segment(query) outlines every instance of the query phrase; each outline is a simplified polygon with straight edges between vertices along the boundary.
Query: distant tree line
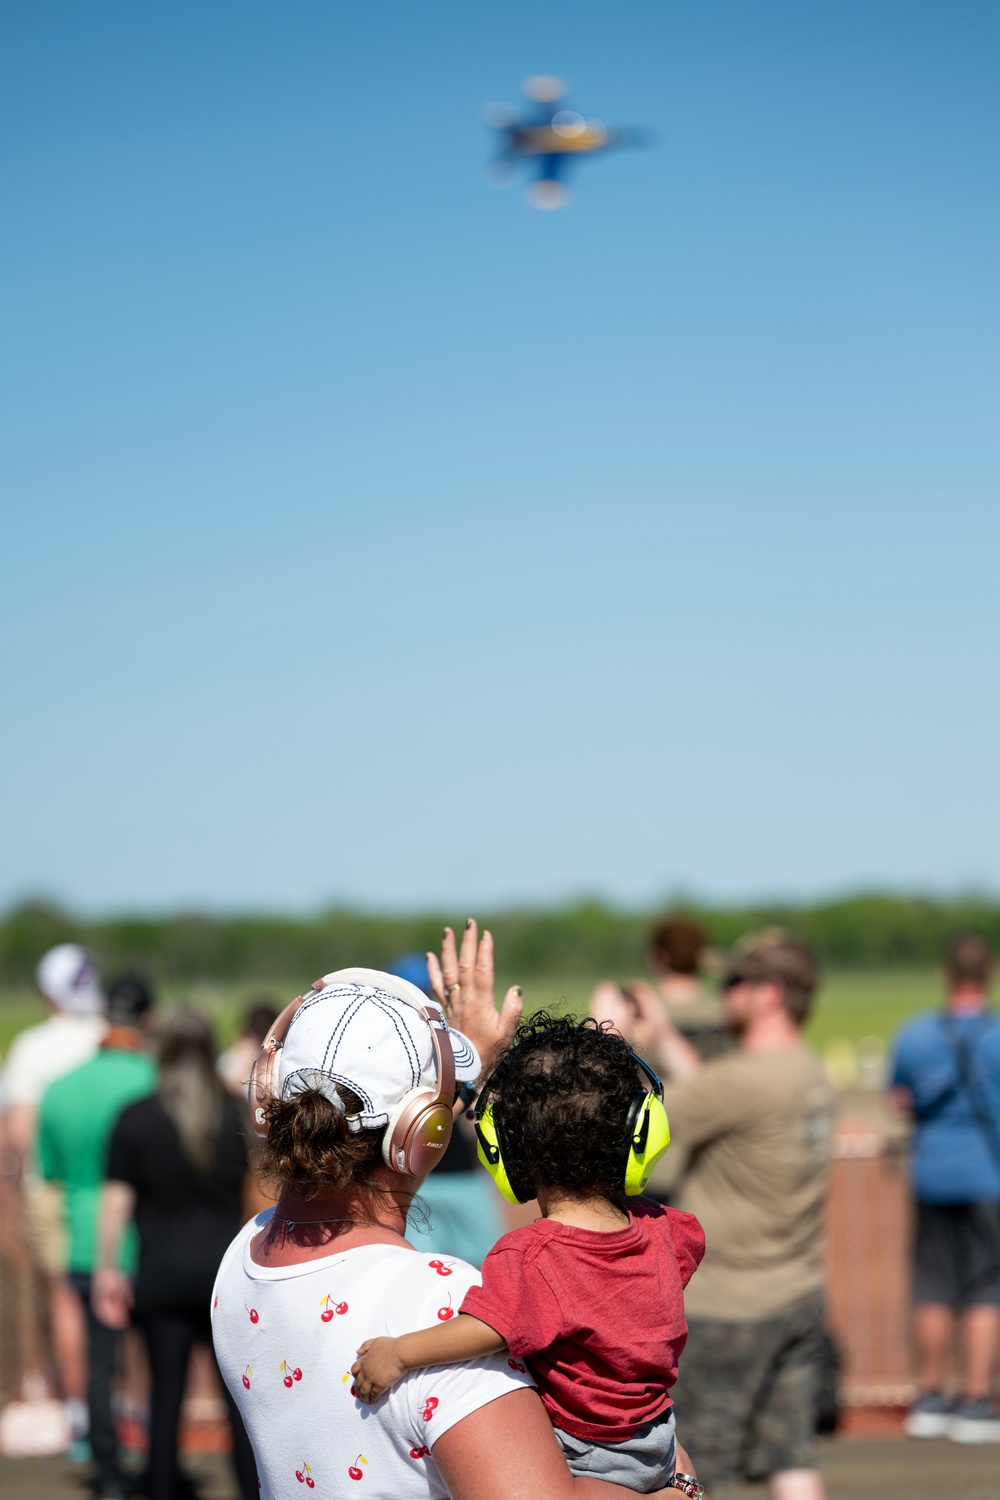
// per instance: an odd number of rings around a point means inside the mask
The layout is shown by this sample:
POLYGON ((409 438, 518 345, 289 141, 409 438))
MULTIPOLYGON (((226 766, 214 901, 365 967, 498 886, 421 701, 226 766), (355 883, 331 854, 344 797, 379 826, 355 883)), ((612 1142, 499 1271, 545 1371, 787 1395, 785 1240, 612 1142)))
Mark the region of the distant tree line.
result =
MULTIPOLYGON (((309 980, 320 973, 351 964, 385 967, 400 953, 436 947, 445 920, 459 929, 467 913, 461 910, 413 915, 379 915, 338 908, 309 918, 183 914, 159 917, 129 915, 86 921, 42 902, 20 904, 0 921, 0 986, 30 984, 38 957, 53 943, 75 939, 94 951, 106 972, 135 967, 162 981, 309 980)), ((720 907, 684 901, 677 906, 702 920, 713 946, 723 950, 748 928, 783 925, 802 937, 826 965, 842 967, 926 966, 938 963, 947 940, 957 932, 973 929, 986 935, 1000 954, 1000 902, 978 897, 939 900, 876 894, 862 894, 815 904, 720 907)), ((498 965, 504 975, 621 976, 642 970, 647 932, 657 912, 622 912, 591 900, 553 909, 479 910, 475 915, 492 929, 498 944, 498 965)))

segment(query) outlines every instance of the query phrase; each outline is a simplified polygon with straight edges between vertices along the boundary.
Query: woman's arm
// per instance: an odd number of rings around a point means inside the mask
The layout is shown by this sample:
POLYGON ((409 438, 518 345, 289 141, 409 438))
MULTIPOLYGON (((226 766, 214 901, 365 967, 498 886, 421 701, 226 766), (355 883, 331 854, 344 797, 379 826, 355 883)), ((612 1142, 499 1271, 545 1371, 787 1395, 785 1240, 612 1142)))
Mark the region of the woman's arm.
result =
POLYGON ((98 1263, 93 1277, 92 1298, 95 1316, 108 1327, 122 1329, 128 1326, 133 1301, 131 1285, 128 1278, 116 1265, 124 1231, 134 1212, 136 1197, 134 1189, 124 1182, 111 1180, 105 1183, 101 1195, 98 1238, 98 1263))
MULTIPOLYGON (((636 1492, 603 1481, 572 1476, 536 1391, 522 1387, 487 1404, 454 1425, 432 1445, 432 1454, 452 1500, 571 1500, 626 1500, 636 1492)), ((657 1491, 662 1500, 676 1500, 676 1490, 657 1491)))
POLYGON ((396 1337, 381 1336, 365 1342, 357 1351, 359 1358, 351 1368, 357 1398, 363 1402, 375 1403, 385 1391, 411 1370, 432 1365, 458 1363, 506 1350, 506 1341, 487 1324, 468 1314, 461 1313, 452 1321, 396 1337))

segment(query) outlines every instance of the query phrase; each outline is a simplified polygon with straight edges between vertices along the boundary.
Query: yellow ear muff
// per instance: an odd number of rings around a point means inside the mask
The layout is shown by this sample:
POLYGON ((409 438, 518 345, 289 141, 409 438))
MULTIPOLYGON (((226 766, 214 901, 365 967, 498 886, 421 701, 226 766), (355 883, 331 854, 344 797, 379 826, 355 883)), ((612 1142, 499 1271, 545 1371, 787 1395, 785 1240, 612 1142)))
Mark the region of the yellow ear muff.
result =
POLYGON ((657 1093, 651 1091, 646 1093, 632 1128, 624 1187, 626 1196, 637 1196, 643 1192, 655 1166, 670 1145, 670 1130, 665 1108, 657 1093))
POLYGON ((497 1137, 497 1133, 493 1115, 493 1107, 491 1103, 486 1106, 481 1116, 477 1118, 475 1126, 478 1144, 478 1158, 492 1178, 501 1195, 510 1203, 517 1204, 524 1202, 514 1191, 509 1181, 497 1137))

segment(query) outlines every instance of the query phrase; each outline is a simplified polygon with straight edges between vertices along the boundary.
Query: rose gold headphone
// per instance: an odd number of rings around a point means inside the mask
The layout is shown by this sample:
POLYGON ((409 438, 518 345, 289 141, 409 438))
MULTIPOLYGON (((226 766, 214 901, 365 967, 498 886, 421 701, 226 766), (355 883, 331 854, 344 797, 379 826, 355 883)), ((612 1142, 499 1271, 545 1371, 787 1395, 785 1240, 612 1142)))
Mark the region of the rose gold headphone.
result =
POLYGON ((439 1163, 451 1138, 455 1095, 455 1057, 450 1034, 441 1011, 429 1002, 417 1004, 418 989, 395 976, 361 968, 342 970, 315 980, 305 995, 299 995, 285 1007, 269 1030, 251 1072, 248 1091, 253 1128, 259 1136, 267 1136, 266 1107, 271 1100, 277 1059, 293 1018, 304 1001, 334 982, 372 984, 417 1010, 429 1026, 435 1064, 436 1088, 416 1088, 405 1094, 390 1113, 383 1137, 382 1153, 385 1164, 398 1173, 422 1178, 439 1163))

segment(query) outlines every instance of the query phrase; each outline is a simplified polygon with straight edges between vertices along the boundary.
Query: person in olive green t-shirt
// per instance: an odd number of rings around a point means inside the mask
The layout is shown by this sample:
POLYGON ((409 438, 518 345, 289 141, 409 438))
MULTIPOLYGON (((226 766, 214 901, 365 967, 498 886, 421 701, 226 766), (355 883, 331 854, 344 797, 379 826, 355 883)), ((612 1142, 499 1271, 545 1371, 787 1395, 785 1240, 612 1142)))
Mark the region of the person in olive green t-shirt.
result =
MULTIPOLYGON (((117 1332, 96 1319, 90 1300, 91 1275, 97 1263, 97 1222, 109 1140, 120 1113, 129 1104, 154 1092, 157 1070, 146 1050, 147 1023, 153 996, 143 981, 127 975, 110 987, 108 997, 108 1028, 97 1054, 53 1083, 43 1096, 39 1117, 38 1164, 42 1177, 63 1184, 69 1241, 68 1278, 84 1304, 88 1330, 88 1400, 91 1448, 95 1462, 98 1500, 121 1500, 127 1490, 118 1464, 116 1436, 110 1401, 117 1332)), ((119 1268, 132 1273, 136 1256, 134 1230, 124 1239, 119 1268)))

